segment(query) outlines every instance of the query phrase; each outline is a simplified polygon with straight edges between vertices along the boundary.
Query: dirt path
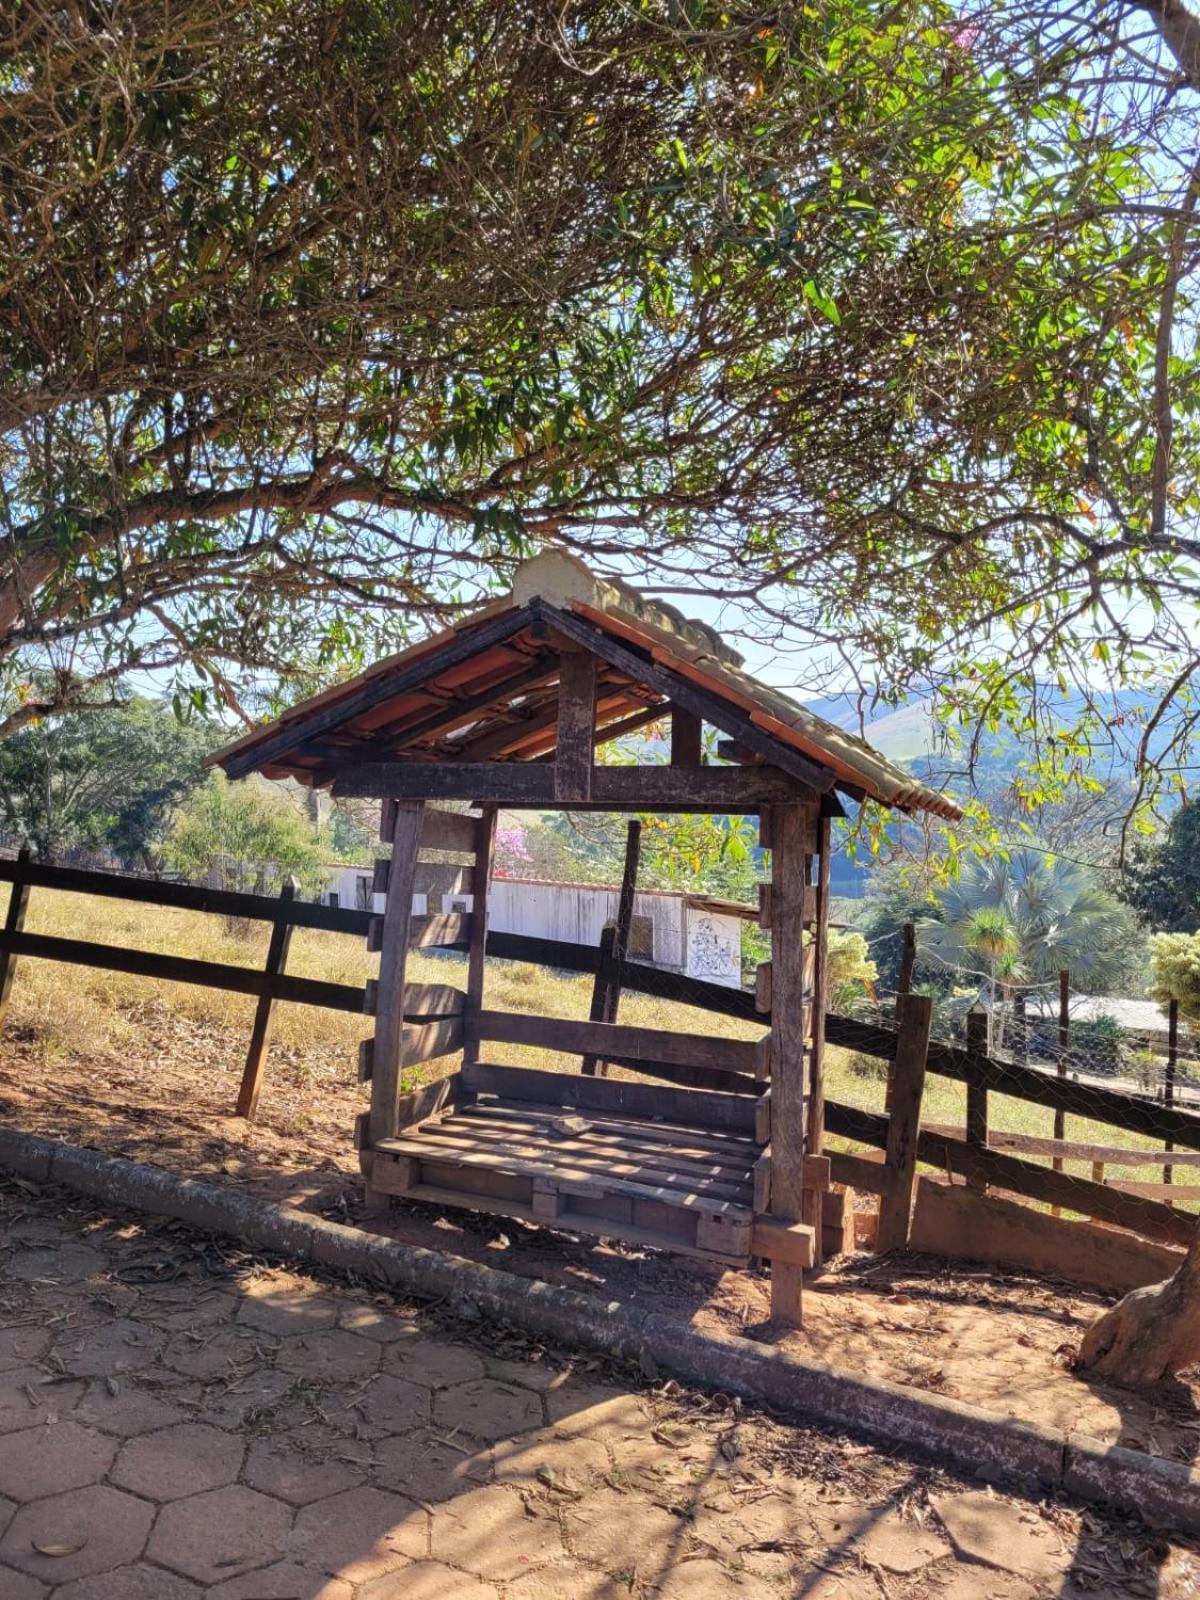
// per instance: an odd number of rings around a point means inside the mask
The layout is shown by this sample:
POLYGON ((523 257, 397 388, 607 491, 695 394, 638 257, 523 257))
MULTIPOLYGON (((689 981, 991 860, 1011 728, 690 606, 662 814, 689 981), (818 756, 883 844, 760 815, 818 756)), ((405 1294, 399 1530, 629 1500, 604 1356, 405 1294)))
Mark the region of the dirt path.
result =
POLYGON ((452 1600, 753 1600, 776 1595, 808 1600, 1033 1600, 1038 1597, 1192 1596, 1200 1579, 1197 1550, 1060 1505, 1008 1498, 832 1435, 780 1425, 726 1402, 690 1396, 669 1383, 639 1392, 588 1362, 471 1326, 450 1328, 392 1299, 280 1270, 176 1224, 98 1212, 65 1193, 0 1179, 0 1596, 5 1600, 452 1600))
MULTIPOLYGON (((325 1053, 274 1055, 259 1121, 252 1125, 232 1116, 243 1042, 153 1006, 138 1018, 139 1056, 125 1059, 98 1054, 53 1063, 51 1092, 33 1043, 6 1034, 0 1060, 0 1117, 13 1126, 220 1180, 343 1220, 356 1218, 361 1186, 348 1132, 365 1095, 325 1053)), ((862 1254, 842 1259, 813 1282, 806 1296, 807 1328, 792 1339, 798 1348, 843 1367, 973 1402, 1013 1416, 1059 1426, 1190 1463, 1200 1451, 1200 1384, 1181 1380, 1145 1397, 1082 1381, 1069 1371, 1069 1357, 1106 1297, 1034 1278, 913 1258, 897 1263, 862 1254)), ((408 1242, 438 1247, 533 1277, 690 1314, 697 1324, 754 1334, 767 1317, 770 1291, 765 1277, 751 1272, 713 1272, 679 1258, 651 1255, 463 1212, 441 1214, 424 1205, 395 1207, 389 1231, 408 1242)))

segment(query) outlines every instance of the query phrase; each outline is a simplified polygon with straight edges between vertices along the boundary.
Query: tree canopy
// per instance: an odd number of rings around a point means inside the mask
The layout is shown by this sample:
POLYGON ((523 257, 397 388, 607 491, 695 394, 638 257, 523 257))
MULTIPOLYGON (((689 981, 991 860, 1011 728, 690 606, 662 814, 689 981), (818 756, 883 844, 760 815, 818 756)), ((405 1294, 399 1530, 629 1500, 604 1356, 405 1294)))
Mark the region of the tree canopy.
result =
POLYGON ((23 0, 0 19, 0 358, 8 374, 0 414, 0 734, 150 667, 176 674, 181 695, 241 707, 259 670, 282 695, 355 664, 382 636, 419 630, 499 582, 533 542, 554 539, 667 595, 722 594, 759 639, 810 637, 890 688, 933 679, 951 716, 1037 727, 1036 688, 1046 675, 1082 684, 1090 712, 1035 753, 1030 790, 1051 789, 1095 728, 1097 680, 1145 681, 1168 737, 1139 748, 1146 769, 1178 761, 1196 655, 1197 414, 1189 284, 1196 258, 1193 35, 1179 3, 955 7, 929 0, 880 9, 859 0, 731 11, 703 0, 418 4, 395 0, 133 0, 81 8, 23 0))

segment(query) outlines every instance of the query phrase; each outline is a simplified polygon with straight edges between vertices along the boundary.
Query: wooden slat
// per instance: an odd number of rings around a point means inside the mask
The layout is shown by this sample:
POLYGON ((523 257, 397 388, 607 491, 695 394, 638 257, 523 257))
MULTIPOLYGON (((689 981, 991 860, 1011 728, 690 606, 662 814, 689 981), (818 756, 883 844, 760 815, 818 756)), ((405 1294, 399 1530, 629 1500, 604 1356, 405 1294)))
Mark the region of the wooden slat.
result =
POLYGON ((833 1182, 881 1196, 888 1190, 888 1176, 882 1159, 836 1151, 830 1151, 831 1174, 833 1182))
POLYGON ((474 1064, 463 1069, 463 1086, 477 1093, 494 1094, 504 1099, 533 1100, 540 1103, 650 1118, 659 1117, 679 1124, 749 1133, 754 1129, 754 1101, 737 1096, 630 1083, 624 1080, 592 1078, 531 1069, 474 1064))
POLYGON ((479 817, 470 813, 455 813, 433 807, 427 807, 422 827, 421 851, 432 850, 475 856, 479 817))
POLYGON ((473 922, 473 914, 440 913, 422 917, 411 917, 409 921, 408 945, 409 949, 428 948, 456 948, 469 942, 473 922))
POLYGON ((397 1101, 398 1133, 409 1131, 441 1113, 456 1103, 460 1090, 459 1074, 454 1073, 443 1078, 402 1094, 397 1101))
MULTIPOLYGON (((235 1110, 237 1115, 251 1119, 256 1113, 261 1092, 274 998, 269 993, 259 996, 235 1110)), ((288 915, 297 890, 295 880, 289 879, 282 888, 279 901, 279 916, 272 929, 264 969, 265 974, 278 975, 285 971, 292 931, 288 915)))
POLYGON ((403 1047, 402 1064, 405 1068, 458 1051, 462 1048, 464 1033, 462 1017, 449 1017, 423 1023, 405 1023, 403 1031, 403 1047))
MULTIPOLYGON (((474 844, 473 878, 477 888, 468 943, 467 1008, 473 1015, 482 1008, 485 988, 485 963, 489 898, 492 872, 497 815, 495 808, 487 807, 480 818, 473 824, 474 844)), ((464 1040, 464 1061, 478 1060, 478 1041, 472 1037, 464 1040)))
POLYGON ((371 1084, 370 1142, 375 1145, 395 1132, 402 1073, 405 1063, 405 970, 410 937, 412 887, 423 825, 423 803, 413 800, 396 808, 388 893, 380 958, 371 1084))
POLYGON ((880 1253, 907 1247, 915 1188, 920 1121, 933 1002, 926 996, 909 993, 899 1000, 899 1039, 895 1062, 893 1103, 888 1121, 887 1157, 888 1187, 881 1203, 877 1244, 880 1253))
POLYGON ((272 974, 259 970, 194 958, 141 951, 69 938, 6 929, 0 931, 0 949, 16 954, 250 995, 270 995, 275 999, 358 1013, 362 1012, 364 989, 355 986, 287 974, 272 974))
MULTIPOLYGON (((22 881, 31 886, 139 903, 208 913, 275 923, 280 905, 276 897, 194 886, 29 861, 23 868, 18 861, 0 859, 0 882, 22 881)), ((369 913, 348 908, 332 907, 296 900, 290 905, 290 925, 363 936, 368 929, 369 913)))
MULTIPOLYGON (((805 793, 792 777, 776 768, 631 766, 594 768, 591 780, 591 800, 571 799, 573 809, 662 809, 678 811, 739 812, 766 803, 800 799, 805 793)), ((459 799, 520 807, 547 807, 561 802, 554 763, 393 762, 363 762, 339 769, 333 780, 333 794, 344 797, 459 799)))
POLYGON ((702 1066, 754 1076, 757 1045, 753 1042, 619 1024, 537 1016, 525 1013, 483 1010, 469 1020, 470 1036, 491 1041, 526 1045, 569 1053, 592 1053, 636 1066, 639 1059, 691 1067, 702 1066))
POLYGON ((812 1226, 801 1223, 793 1223, 768 1215, 755 1217, 751 1233, 751 1253, 771 1261, 773 1278, 776 1271, 785 1265, 797 1270, 813 1267, 815 1255, 815 1232, 812 1226))
MULTIPOLYGON (((592 1106, 585 1114, 591 1130, 589 1137, 597 1135, 611 1136, 623 1143, 660 1144, 670 1154, 677 1152, 691 1159, 706 1160, 748 1167, 758 1159, 759 1151, 753 1140, 743 1133, 646 1119, 592 1106)), ((532 1117, 552 1122, 562 1116, 562 1106, 523 1099, 512 1103, 482 1098, 470 1100, 457 1113, 465 1118, 506 1122, 511 1118, 532 1117)))
MULTIPOLYGON (((789 1226, 803 1222, 803 1169, 806 1133, 806 1071, 807 1009, 802 966, 808 857, 811 841, 811 813, 805 806, 775 806, 770 813, 771 877, 768 907, 772 938, 771 1083, 769 1094, 770 1129, 759 1127, 760 1138, 771 1145, 771 1213, 789 1226)), ((771 1319, 794 1327, 802 1324, 802 1274, 798 1264, 782 1257, 774 1265, 771 1277, 771 1319)), ((769 1114, 765 1095, 759 1113, 769 1114)))

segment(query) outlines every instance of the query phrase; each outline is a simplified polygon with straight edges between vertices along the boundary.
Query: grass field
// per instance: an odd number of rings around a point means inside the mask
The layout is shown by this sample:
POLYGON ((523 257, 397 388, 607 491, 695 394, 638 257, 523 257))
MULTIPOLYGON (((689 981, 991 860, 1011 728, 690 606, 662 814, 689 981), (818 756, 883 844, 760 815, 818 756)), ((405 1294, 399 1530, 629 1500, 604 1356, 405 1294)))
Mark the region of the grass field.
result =
MULTIPOLYGON (((150 1005, 225 1031, 235 1058, 248 1040, 255 1000, 215 990, 24 958, 17 969, 6 1025, 35 1043, 51 1077, 55 1059, 101 1053, 137 1056, 144 1009, 150 1005)), ((34 889, 26 924, 28 930, 254 967, 263 965, 269 933, 266 923, 230 928, 222 917, 34 889)), ((320 1055, 339 1080, 353 1082, 358 1044, 368 1029, 362 1016, 282 1003, 275 1007, 272 1040, 281 1057, 320 1055)), ((591 976, 563 976, 526 964, 493 962, 489 968, 485 1001, 492 1008, 581 1019, 587 1017, 592 985, 591 976)), ((287 970, 299 974, 359 985, 375 973, 377 960, 357 937, 296 929, 287 970)), ((622 1022, 752 1040, 761 1030, 757 1025, 632 992, 622 999, 622 1022)), ((868 1110, 883 1110, 884 1079, 856 1072, 849 1053, 831 1047, 827 1054, 827 1095, 868 1110)), ((990 1126, 1001 1131, 1049 1137, 1053 1131, 1052 1111, 993 1094, 989 1104, 990 1126)), ((927 1081, 923 1112, 925 1122, 962 1127, 965 1117, 965 1087, 932 1075, 927 1081)), ((1066 1138, 1076 1142, 1145 1149, 1149 1141, 1098 1121, 1069 1116, 1066 1138)), ((520 1046, 490 1046, 491 1060, 577 1072, 578 1056, 520 1046)), ((413 953, 409 976, 415 982, 462 982, 463 958, 413 953)), ((1106 1169, 1110 1180, 1157 1181, 1162 1173, 1155 1167, 1113 1165, 1106 1169)), ((1182 1185, 1200 1184, 1200 1167, 1176 1171, 1182 1185)), ((1089 1162, 1068 1162, 1066 1170, 1090 1176, 1089 1162)), ((426 1073, 439 1077, 450 1061, 432 1062, 426 1073)), ((1195 1198, 1180 1201, 1195 1210, 1195 1198)))

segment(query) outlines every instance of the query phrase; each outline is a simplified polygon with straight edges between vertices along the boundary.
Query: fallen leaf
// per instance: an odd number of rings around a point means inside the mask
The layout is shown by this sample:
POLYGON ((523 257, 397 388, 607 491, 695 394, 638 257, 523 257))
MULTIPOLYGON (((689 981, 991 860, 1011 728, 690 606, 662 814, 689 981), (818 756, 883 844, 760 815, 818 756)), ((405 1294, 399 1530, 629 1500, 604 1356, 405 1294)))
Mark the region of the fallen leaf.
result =
POLYGON ((37 1541, 32 1541, 34 1550, 46 1557, 68 1557, 77 1553, 83 1549, 87 1542, 86 1538, 78 1543, 41 1543, 37 1541))

